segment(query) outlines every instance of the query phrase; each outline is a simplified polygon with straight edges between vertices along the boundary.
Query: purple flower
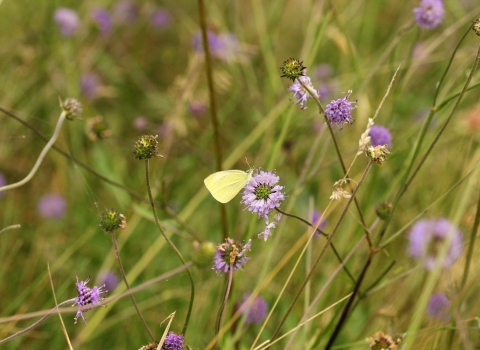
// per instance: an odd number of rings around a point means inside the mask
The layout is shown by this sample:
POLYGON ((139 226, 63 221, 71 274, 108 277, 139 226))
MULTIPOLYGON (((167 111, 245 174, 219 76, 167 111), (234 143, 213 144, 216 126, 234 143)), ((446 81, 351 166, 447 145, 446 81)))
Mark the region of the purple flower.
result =
POLYGON ((284 194, 280 191, 285 187, 276 185, 280 178, 274 173, 270 172, 260 171, 260 173, 256 173, 245 187, 242 198, 242 202, 248 206, 248 210, 267 220, 267 215, 274 209, 280 206, 281 200, 282 202, 285 198, 284 194))
POLYGON ((100 79, 98 75, 94 73, 86 73, 81 76, 80 82, 80 86, 83 94, 89 99, 95 99, 99 94, 99 89, 101 85, 101 83, 100 79))
POLYGON ((170 331, 166 338, 162 347, 162 350, 182 350, 184 346, 183 341, 184 343, 184 336, 182 335, 176 335, 174 332, 170 331))
POLYGON ((421 0, 419 7, 412 9, 415 16, 415 20, 420 27, 427 29, 431 29, 436 27, 442 23, 445 12, 442 0, 421 0))
MULTIPOLYGON (((322 215, 322 213, 316 210, 314 210, 312 214, 312 224, 313 224, 315 228, 317 225, 318 224, 318 227, 319 230, 323 230, 325 227, 327 223, 327 220, 325 219, 322 220, 319 224, 318 223, 319 221, 321 219, 322 215)), ((316 231, 315 235, 319 235, 318 231, 316 231)))
POLYGON ((76 315, 74 319, 76 324, 79 317, 82 317, 86 325, 86 319, 82 313, 94 308, 95 306, 100 305, 100 301, 106 299, 99 295, 108 291, 104 289, 104 285, 99 287, 95 286, 91 289, 87 286, 88 281, 89 283, 90 277, 85 281, 79 281, 78 277, 76 277, 77 281, 76 285, 77 289, 78 295, 75 299, 75 304, 71 306, 79 305, 77 306, 82 307, 89 305, 94 305, 90 308, 81 310, 78 310, 76 315))
POLYGON ((449 323, 450 317, 449 312, 451 303, 444 293, 437 293, 432 295, 428 303, 426 312, 433 318, 440 320, 445 323, 449 323))
POLYGON ((193 101, 195 102, 191 102, 189 108, 189 113, 193 116, 198 117, 204 114, 207 108, 205 104, 203 102, 197 101, 193 101))
POLYGON ((243 267, 243 266, 250 258, 246 256, 247 250, 251 250, 251 240, 249 240, 247 244, 240 243, 236 243, 233 239, 227 238, 224 243, 217 246, 217 251, 214 258, 214 266, 211 270, 216 270, 217 275, 221 274, 222 272, 226 273, 230 271, 230 267, 232 266, 232 271, 243 267))
POLYGON ((443 262, 443 267, 450 267, 460 256, 463 250, 462 241, 462 236, 459 230, 450 222, 444 218, 440 218, 436 220, 420 220, 413 226, 409 233, 409 251, 412 256, 420 260, 428 270, 432 270, 435 266, 438 253, 447 238, 448 233, 452 236, 447 254, 443 262))
POLYGON ((61 218, 64 214, 66 209, 66 201, 62 196, 54 194, 49 194, 41 197, 37 205, 37 209, 40 216, 44 218, 57 219, 61 218))
POLYGON ((352 92, 353 91, 349 90, 345 97, 341 99, 335 101, 331 101, 325 108, 325 114, 332 125, 336 125, 341 127, 340 131, 344 124, 353 124, 354 120, 350 112, 358 106, 351 106, 356 103, 356 101, 350 102, 348 99, 352 92))
POLYGON ((153 27, 161 29, 167 28, 171 23, 172 21, 172 17, 169 11, 165 9, 156 9, 151 13, 150 18, 150 22, 153 27))
POLYGON ((293 92, 293 96, 297 101, 293 104, 299 104, 301 109, 307 109, 306 105, 307 99, 312 97, 308 91, 302 86, 298 80, 300 79, 303 84, 310 88, 310 91, 318 93, 313 87, 311 80, 308 76, 301 76, 296 79, 294 83, 288 89, 293 92))
POLYGON ((54 18, 55 21, 59 27, 62 35, 66 37, 73 36, 76 32, 80 24, 80 20, 76 12, 70 9, 66 8, 60 8, 55 11, 54 18))
POLYGON ((144 116, 140 116, 134 119, 136 120, 133 121, 133 125, 136 130, 141 131, 145 130, 148 126, 148 122, 147 118, 143 117, 144 116))
POLYGON ((112 23, 110 15, 105 9, 97 8, 92 11, 91 15, 92 19, 96 22, 99 29, 101 35, 106 36, 111 33, 112 27, 112 23))
POLYGON ((135 2, 127 0, 121 0, 116 3, 113 10, 113 16, 117 22, 128 24, 134 22, 138 16, 139 10, 138 6, 135 2))
POLYGON ((247 324, 253 323, 257 324, 261 323, 267 316, 268 304, 262 297, 258 296, 253 301, 248 301, 250 295, 244 296, 244 300, 240 308, 243 315, 247 314, 245 322, 247 324))
POLYGON ((372 146, 376 147, 377 146, 387 145, 391 148, 391 141, 392 137, 388 129, 382 126, 374 124, 369 133, 370 138, 371 136, 371 142, 372 146))
POLYGON ((104 285, 107 289, 107 290, 112 291, 118 286, 119 281, 117 276, 112 272, 106 272, 102 274, 100 278, 100 284, 104 285))
MULTIPOLYGON (((0 187, 2 187, 6 185, 7 184, 5 176, 1 173, 0 174, 0 187)), ((3 197, 5 195, 5 191, 1 191, 0 193, 0 197, 3 197)))
MULTIPOLYGON (((211 31, 207 31, 207 37, 209 46, 212 57, 220 59, 227 61, 231 59, 235 54, 237 50, 238 41, 234 35, 229 33, 221 35, 218 35, 211 31)), ((203 46, 201 33, 197 32, 192 39, 192 46, 197 53, 203 54, 203 46)))

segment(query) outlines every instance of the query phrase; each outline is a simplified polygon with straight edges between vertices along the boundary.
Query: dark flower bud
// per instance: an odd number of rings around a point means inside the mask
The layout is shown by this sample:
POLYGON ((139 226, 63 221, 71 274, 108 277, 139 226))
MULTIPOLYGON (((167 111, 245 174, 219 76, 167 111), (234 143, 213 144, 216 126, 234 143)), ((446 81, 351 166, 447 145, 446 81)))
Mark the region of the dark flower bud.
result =
POLYGON ((135 154, 135 159, 142 160, 157 156, 164 157, 158 153, 158 143, 157 139, 158 135, 152 136, 154 135, 144 135, 139 138, 135 143, 133 150, 134 156, 135 154))
POLYGON ((122 229, 126 227, 126 220, 125 216, 114 209, 108 209, 101 215, 100 220, 100 224, 99 226, 106 232, 111 232, 120 228, 122 228, 122 229))
POLYGON ((290 58, 283 62, 282 66, 279 67, 281 70, 283 74, 281 77, 285 77, 292 80, 293 81, 301 76, 304 76, 304 70, 307 68, 303 66, 303 61, 299 61, 293 58, 290 58))

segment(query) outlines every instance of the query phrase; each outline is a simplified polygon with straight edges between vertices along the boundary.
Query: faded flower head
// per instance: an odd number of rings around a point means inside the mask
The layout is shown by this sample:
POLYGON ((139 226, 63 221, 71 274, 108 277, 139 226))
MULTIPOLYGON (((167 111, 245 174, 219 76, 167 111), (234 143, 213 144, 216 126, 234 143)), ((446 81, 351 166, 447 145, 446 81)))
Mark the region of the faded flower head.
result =
POLYGON ((99 226, 106 232, 112 232, 118 229, 124 229, 126 226, 126 220, 125 216, 114 209, 106 209, 100 217, 100 222, 99 226))
POLYGON ((95 117, 88 119, 86 125, 87 134, 88 138, 92 141, 96 141, 100 139, 104 139, 111 136, 111 131, 109 125, 104 117, 99 115, 95 117))
POLYGON ((55 22, 56 22, 60 29, 61 34, 66 37, 73 36, 76 32, 80 24, 80 19, 75 11, 67 8, 60 8, 55 11, 54 18, 55 22))
POLYGON ((98 27, 99 31, 102 36, 106 36, 111 33, 112 27, 112 20, 110 15, 109 12, 104 9, 100 8, 95 8, 91 13, 91 17, 96 23, 98 27))
POLYGON ((142 346, 139 350, 157 350, 158 346, 158 343, 156 342, 151 342, 146 345, 142 346))
POLYGON ((106 298, 101 297, 100 295, 106 292, 104 285, 99 287, 95 286, 91 289, 86 286, 90 280, 90 276, 86 281, 79 281, 78 277, 76 277, 77 281, 76 285, 77 289, 78 295, 75 299, 75 304, 71 305, 73 306, 77 305, 80 307, 84 307, 88 305, 92 305, 91 308, 81 310, 79 309, 74 319, 76 324, 79 317, 82 317, 86 325, 86 319, 83 313, 93 308, 98 305, 102 305, 99 303, 106 298))
POLYGON ((474 21, 473 20, 472 30, 477 34, 475 35, 480 36, 480 18, 478 18, 474 21))
POLYGON ((347 191, 343 189, 343 185, 347 183, 350 179, 343 179, 336 181, 333 186, 334 190, 329 198, 329 199, 334 200, 342 200, 340 199, 345 198, 347 199, 351 197, 351 194, 347 191))
POLYGON ((391 148, 391 141, 392 137, 388 129, 385 127, 378 125, 373 125, 370 130, 369 135, 371 138, 371 143, 374 147, 377 146, 386 145, 391 148))
POLYGON ((285 199, 285 195, 282 192, 283 186, 276 185, 280 179, 275 173, 269 172, 261 171, 258 173, 254 174, 251 180, 244 188, 242 199, 242 203, 247 204, 249 212, 257 213, 259 217, 266 219, 267 215, 274 209, 279 207, 281 202, 285 199))
POLYGON ((422 0, 419 7, 412 9, 415 16, 415 20, 421 28, 430 29, 434 28, 441 24, 443 20, 445 13, 444 5, 442 0, 422 0))
POLYGON ((64 214, 66 210, 67 204, 65 200, 61 195, 53 194, 49 194, 41 197, 37 205, 37 209, 40 216, 44 218, 55 219, 60 219, 64 214))
POLYGON ((288 79, 292 80, 292 82, 304 75, 304 70, 307 68, 303 66, 303 61, 300 61, 293 58, 288 58, 290 59, 285 60, 281 66, 279 67, 283 74, 279 77, 285 77, 288 79))
POLYGON ((177 335, 173 332, 171 330, 165 339, 164 343, 161 349, 164 350, 182 350, 184 346, 183 341, 184 343, 184 336, 182 335, 177 335))
POLYGON ((224 243, 217 246, 217 251, 214 258, 214 267, 210 270, 214 271, 216 270, 217 275, 229 272, 232 266, 232 272, 242 267, 250 258, 246 256, 247 250, 251 250, 251 240, 248 241, 247 244, 240 243, 236 243, 233 239, 227 238, 224 243))
POLYGON ((383 146, 375 146, 377 147, 370 146, 366 148, 365 152, 368 158, 380 165, 387 159, 386 155, 390 153, 386 145, 381 145, 383 146))
POLYGON ((268 310, 268 304, 262 297, 258 296, 252 301, 249 301, 250 295, 244 297, 242 305, 240 307, 242 315, 246 315, 245 324, 249 324, 253 323, 258 324, 260 323, 266 318, 268 310))
POLYGON ((300 109, 307 109, 306 105, 307 99, 312 97, 311 94, 319 98, 319 92, 315 90, 312 84, 311 79, 307 76, 300 76, 288 89, 293 92, 293 96, 296 100, 295 105, 299 103, 300 109), (301 85, 300 81, 306 86, 308 87, 308 90, 301 85))
POLYGON ((353 124, 354 119, 350 113, 358 106, 351 106, 357 103, 355 101, 349 101, 349 97, 353 90, 349 90, 345 97, 331 102, 326 106, 325 110, 325 114, 332 125, 340 126, 340 129, 342 129, 344 124, 353 124))
POLYGON ((152 26, 159 29, 163 29, 169 27, 172 21, 172 17, 169 11, 165 9, 156 9, 151 13, 150 18, 150 22, 152 26))
POLYGON ((451 302, 444 293, 437 293, 432 295, 428 303, 427 308, 427 312, 432 318, 440 320, 445 323, 448 323, 450 319, 450 308, 451 302))
POLYGON ((144 135, 139 138, 135 143, 133 151, 135 158, 139 160, 143 160, 158 156, 163 157, 158 152, 158 140, 157 142, 158 135, 152 136, 154 135, 144 135))
POLYGON ((398 344, 400 344, 402 340, 400 336, 395 339, 389 335, 384 333, 380 331, 374 334, 373 337, 366 338, 366 341, 369 342, 370 349, 375 350, 397 350, 398 348, 398 344))
POLYGON ((82 111, 82 107, 81 103, 77 100, 73 98, 68 98, 63 101, 59 101, 62 109, 65 113, 67 119, 72 120, 81 116, 82 111))
POLYGON ((460 256, 463 249, 461 232, 449 221, 444 218, 430 220, 426 219, 418 221, 412 228, 409 233, 409 251, 411 255, 421 261, 429 271, 435 267, 437 256, 449 234, 452 236, 448 250, 442 265, 445 268, 451 267, 460 256))

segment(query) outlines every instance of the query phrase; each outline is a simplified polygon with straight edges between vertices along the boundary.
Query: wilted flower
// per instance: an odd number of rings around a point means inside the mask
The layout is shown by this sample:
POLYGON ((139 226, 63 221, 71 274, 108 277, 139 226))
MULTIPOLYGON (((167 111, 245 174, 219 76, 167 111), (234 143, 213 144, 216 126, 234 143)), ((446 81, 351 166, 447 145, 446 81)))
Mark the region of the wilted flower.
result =
POLYGON ((305 72, 306 67, 303 66, 303 61, 300 61, 293 58, 288 58, 290 59, 285 60, 281 66, 279 67, 283 74, 279 77, 285 77, 293 82, 297 79, 304 75, 304 70, 305 72))
POLYGON ((293 104, 299 104, 300 109, 307 109, 306 105, 307 99, 312 97, 311 94, 314 94, 318 99, 318 91, 315 90, 312 84, 311 79, 307 76, 301 76, 296 79, 294 83, 288 89, 293 92, 293 96, 298 100, 293 104), (308 87, 308 90, 303 87, 299 80, 306 86, 308 87))
POLYGON ((128 24, 132 22, 137 18, 139 11, 138 5, 135 2, 127 0, 121 0, 116 3, 113 10, 113 16, 117 22, 128 24))
POLYGON ((343 198, 347 199, 351 197, 351 194, 347 191, 344 190, 342 186, 347 183, 348 179, 343 179, 336 181, 333 186, 334 190, 329 198, 333 200, 339 200, 343 198))
POLYGON ((82 111, 82 107, 81 103, 77 100, 73 98, 68 98, 63 101, 60 101, 61 107, 64 112, 65 112, 66 116, 67 119, 72 120, 81 116, 82 111))
POLYGON ((126 226, 126 219, 124 215, 114 209, 106 209, 102 214, 100 218, 100 222, 99 226, 106 232, 111 232, 121 228, 123 230, 126 226))
POLYGON ((243 266, 250 258, 246 256, 247 250, 251 250, 251 240, 248 241, 247 244, 240 243, 236 243, 233 239, 227 238, 224 243, 217 246, 217 251, 214 260, 215 266, 210 270, 216 270, 217 275, 223 272, 225 273, 229 272, 232 266, 232 271, 243 267, 243 266))
POLYGON ((82 317, 86 325, 86 319, 83 313, 93 308, 98 305, 102 305, 99 303, 106 298, 99 296, 103 293, 107 292, 104 285, 99 287, 95 286, 91 289, 86 284, 91 280, 88 277, 86 281, 79 281, 78 277, 76 277, 77 281, 76 285, 77 289, 78 295, 75 299, 75 304, 71 306, 79 305, 77 306, 82 307, 89 305, 92 305, 92 307, 88 309, 78 310, 76 315, 74 319, 76 324, 79 317, 82 317))
POLYGON ((172 21, 172 17, 169 11, 165 9, 156 9, 151 13, 150 18, 150 22, 153 27, 161 29, 167 28, 171 23, 172 21))
POLYGON ((268 304, 262 297, 258 296, 252 301, 249 301, 250 295, 245 296, 242 304, 240 307, 241 313, 246 316, 245 324, 249 324, 253 323, 257 324, 261 323, 267 315, 268 308, 268 304))
POLYGON ((99 279, 100 280, 100 284, 105 286, 109 291, 113 291, 117 287, 119 282, 118 278, 114 273, 109 271, 110 272, 104 272, 99 279))
POLYGON ((427 313, 433 318, 440 320, 445 323, 449 323, 450 317, 449 312, 451 303, 444 293, 436 293, 431 296, 427 306, 427 313))
POLYGON ((386 155, 390 153, 386 145, 381 145, 383 146, 375 146, 377 147, 370 146, 366 148, 365 152, 368 158, 380 165, 386 160, 386 155))
POLYGON ((182 350, 184 346, 183 341, 184 343, 184 336, 182 335, 177 335, 173 332, 171 330, 165 339, 164 343, 161 349, 164 350, 182 350))
POLYGON ((396 350, 398 349, 398 345, 403 340, 399 337, 396 339, 394 339, 389 335, 382 332, 378 332, 373 335, 373 337, 366 338, 366 341, 369 342, 370 349, 375 350, 396 350))
POLYGON ((415 20, 420 27, 427 29, 431 29, 436 27, 442 23, 445 12, 444 6, 442 0, 421 0, 419 7, 413 9, 415 20))
POLYGON ((104 10, 106 9, 97 8, 92 11, 91 16, 92 18, 96 23, 99 29, 100 34, 104 36, 109 35, 112 29, 112 22, 111 17, 108 11, 104 10))
POLYGON ((93 99, 99 96, 99 89, 101 85, 101 81, 98 75, 94 73, 86 73, 81 76, 80 81, 80 85, 82 93, 89 99, 93 99))
POLYGON ((386 145, 391 148, 391 141, 392 137, 388 129, 385 127, 378 125, 373 125, 369 133, 369 135, 371 138, 371 143, 374 147, 377 146, 386 145))
POLYGON ((418 221, 412 228, 409 233, 409 251, 412 256, 420 260, 428 270, 432 270, 435 266, 438 253, 450 233, 451 239, 447 253, 442 264, 443 268, 451 267, 455 261, 459 258, 463 250, 462 241, 462 236, 460 232, 451 222, 444 218, 440 218, 435 220, 430 220, 426 219, 418 221))
POLYGON ((37 206, 37 209, 40 215, 45 218, 55 219, 59 219, 64 215, 67 205, 65 200, 62 196, 55 194, 50 194, 42 196, 40 199, 37 206))
POLYGON ((80 24, 80 19, 75 11, 67 8, 60 8, 55 11, 54 18, 55 21, 58 25, 60 29, 62 35, 67 37, 71 36, 75 34, 80 24))
POLYGON ((326 106, 325 110, 325 114, 332 125, 336 125, 341 127, 342 130, 344 124, 353 124, 354 119, 350 113, 358 106, 351 106, 357 103, 354 101, 349 101, 348 99, 352 92, 352 90, 349 90, 345 97, 336 101, 332 101, 326 106))

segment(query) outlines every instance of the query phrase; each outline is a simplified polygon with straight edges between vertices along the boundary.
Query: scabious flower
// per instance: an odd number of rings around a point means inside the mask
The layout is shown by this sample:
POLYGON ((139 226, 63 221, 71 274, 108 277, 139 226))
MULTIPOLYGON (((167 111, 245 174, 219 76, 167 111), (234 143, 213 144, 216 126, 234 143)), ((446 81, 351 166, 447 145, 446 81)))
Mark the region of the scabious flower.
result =
POLYGON ((106 9, 97 8, 92 11, 91 14, 92 19, 95 21, 99 29, 100 34, 104 36, 106 36, 111 33, 112 27, 112 22, 111 17, 108 11, 104 10, 106 9))
POLYGON ((55 22, 56 22, 60 29, 61 34, 66 37, 73 36, 76 32, 80 24, 80 19, 75 11, 67 8, 60 8, 55 11, 54 18, 55 22))
POLYGON ((121 0, 116 3, 113 10, 113 16, 116 21, 121 23, 128 24, 134 22, 138 16, 139 10, 138 6, 135 2, 127 0, 121 0))
POLYGON ((94 73, 86 73, 81 76, 80 81, 80 85, 82 93, 85 96, 89 99, 93 99, 97 97, 98 97, 101 84, 101 81, 98 75, 94 73))
POLYGON ((349 90, 345 97, 331 102, 326 106, 325 110, 325 114, 329 120, 330 124, 340 126, 341 130, 344 124, 353 124, 354 119, 350 113, 358 106, 351 106, 357 103, 354 101, 349 101, 349 97, 353 90, 349 90))
POLYGON ((152 157, 158 156, 163 157, 158 152, 158 140, 157 142, 158 135, 152 136, 154 135, 144 135, 139 138, 135 143, 133 150, 134 155, 135 159, 142 160, 148 159, 152 157))
POLYGON ((165 9, 156 9, 151 13, 150 18, 150 22, 153 27, 160 29, 164 29, 170 26, 170 25, 172 21, 172 17, 169 11, 165 9))
POLYGON ((112 291, 118 286, 119 281, 117 276, 112 272, 108 271, 109 272, 104 272, 100 277, 100 284, 104 285, 107 289, 107 290, 112 291))
POLYGON ((427 312, 432 318, 440 320, 445 323, 449 323, 450 317, 449 312, 451 303, 444 293, 437 293, 432 295, 428 303, 427 308, 427 312))
POLYGON ((67 205, 65 199, 61 195, 53 194, 49 194, 41 197, 37 205, 37 209, 39 214, 44 218, 55 219, 60 219, 64 214, 66 210, 67 205))
POLYGON ((74 319, 76 324, 79 317, 82 317, 86 325, 86 319, 83 313, 93 308, 98 305, 102 305, 99 303, 106 298, 101 297, 100 295, 106 292, 104 285, 99 287, 95 286, 91 289, 86 284, 91 280, 88 277, 86 281, 79 281, 78 277, 76 277, 77 281, 76 285, 77 289, 78 295, 75 299, 75 304, 71 305, 73 306, 77 305, 80 307, 84 307, 88 305, 92 305, 91 308, 81 310, 79 309, 74 319))
POLYGON ((240 307, 241 313, 246 316, 245 324, 249 324, 253 323, 258 324, 260 323, 266 318, 268 309, 268 304, 262 297, 258 296, 252 301, 248 301, 250 295, 245 296, 242 304, 240 307))
POLYGON ((445 13, 444 5, 442 0, 422 0, 419 7, 412 9, 415 16, 415 20, 420 27, 427 29, 431 29, 436 27, 442 23, 445 13))
POLYGON ((294 83, 288 89, 293 92, 293 96, 297 101, 293 104, 299 104, 300 109, 307 109, 306 103, 308 99, 312 97, 311 94, 312 92, 318 99, 319 95, 318 96, 319 92, 315 90, 312 84, 311 79, 307 76, 301 76, 296 79, 294 83), (308 90, 304 88, 298 80, 300 80, 303 84, 309 88, 308 90))
MULTIPOLYGON (((207 40, 209 45, 210 53, 212 57, 228 62, 240 58, 241 54, 240 45, 237 38, 233 33, 229 33, 217 34, 209 30, 207 33, 207 40)), ((203 44, 201 32, 197 32, 192 39, 192 46, 195 52, 203 55, 203 44)))
POLYGON ((216 270, 217 275, 229 272, 231 267, 233 272, 234 271, 242 267, 250 258, 246 256, 247 250, 251 250, 251 240, 248 241, 247 244, 240 243, 236 243, 233 239, 227 238, 224 243, 217 246, 217 251, 214 258, 214 267, 210 270, 214 271, 216 270))
POLYGON ((306 68, 307 67, 303 66, 303 62, 293 58, 288 58, 290 59, 285 60, 280 67, 279 67, 283 74, 279 77, 285 77, 293 82, 297 79, 304 75, 306 68))
POLYGON ((452 237, 448 249, 442 265, 445 268, 451 267, 455 261, 459 258, 463 250, 462 241, 462 236, 460 232, 451 222, 444 218, 440 218, 435 220, 430 220, 426 219, 418 221, 412 228, 409 233, 409 251, 412 256, 420 260, 428 270, 432 270, 435 266, 438 253, 450 233, 452 237))
POLYGON ((389 149, 391 146, 391 141, 392 137, 388 129, 385 127, 378 125, 374 124, 370 130, 369 135, 371 138, 371 143, 375 148, 375 146, 388 145, 389 149))
POLYGON ((184 336, 182 335, 177 335, 173 332, 171 330, 165 339, 164 343, 161 349, 164 350, 182 350, 184 346, 183 341, 184 343, 184 336))

